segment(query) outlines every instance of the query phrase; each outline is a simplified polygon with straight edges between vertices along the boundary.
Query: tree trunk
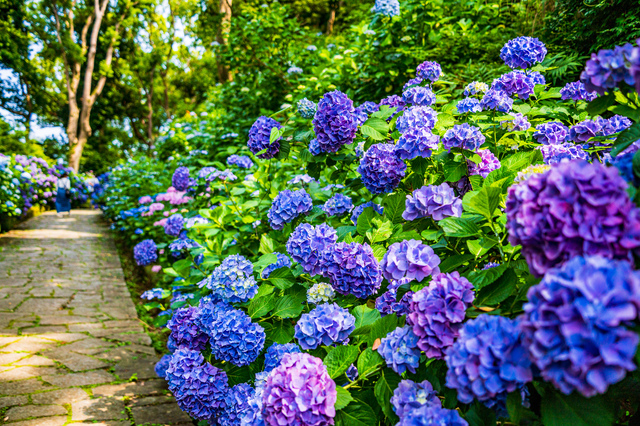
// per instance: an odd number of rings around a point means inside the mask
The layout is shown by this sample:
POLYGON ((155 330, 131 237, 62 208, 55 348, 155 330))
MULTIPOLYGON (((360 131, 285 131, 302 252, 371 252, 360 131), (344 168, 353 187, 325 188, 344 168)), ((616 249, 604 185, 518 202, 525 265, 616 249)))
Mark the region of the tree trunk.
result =
MULTIPOLYGON (((224 15, 219 28, 216 39, 221 45, 226 45, 228 41, 228 37, 230 30, 232 14, 232 0, 220 0, 219 7, 219 12, 224 15)), ((223 63, 218 56, 216 56, 219 82, 225 82, 234 80, 229 70, 227 65, 223 63)))
POLYGON ((87 136, 88 135, 84 134, 77 138, 76 137, 76 141, 70 148, 69 166, 77 172, 79 170, 80 160, 81 159, 84 147, 87 141, 87 136))
POLYGON ((154 84, 155 64, 150 71, 149 83, 150 87, 146 94, 148 111, 147 120, 147 133, 148 145, 149 155, 153 156, 154 145, 153 128, 153 102, 154 84))
POLYGON ((332 34, 334 26, 336 14, 336 11, 333 7, 330 12, 329 18, 327 22, 327 28, 326 30, 327 34, 332 34))

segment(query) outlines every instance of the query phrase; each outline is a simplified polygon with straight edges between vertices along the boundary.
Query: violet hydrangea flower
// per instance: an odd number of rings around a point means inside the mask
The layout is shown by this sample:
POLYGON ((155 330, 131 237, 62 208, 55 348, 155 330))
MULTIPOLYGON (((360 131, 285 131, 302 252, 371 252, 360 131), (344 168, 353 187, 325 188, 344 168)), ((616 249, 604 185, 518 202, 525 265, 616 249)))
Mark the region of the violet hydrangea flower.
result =
POLYGON ((373 253, 371 247, 367 244, 340 242, 326 248, 322 255, 324 266, 323 274, 329 277, 334 290, 344 295, 352 294, 359 298, 365 298, 374 294, 379 290, 382 280, 382 272, 379 264, 373 253))
POLYGON ((424 405, 433 405, 441 407, 441 400, 437 397, 437 393, 429 381, 425 380, 420 383, 416 383, 410 380, 401 380, 398 386, 394 391, 390 401, 396 414, 401 418, 405 416, 410 410, 419 408, 424 405))
POLYGON ((578 101, 583 100, 589 102, 594 100, 598 95, 596 92, 588 92, 583 82, 578 81, 567 83, 560 91, 562 101, 563 100, 571 100, 578 101))
POLYGON ((312 199, 303 188, 296 191, 284 190, 279 193, 273 201, 270 209, 267 214, 272 229, 277 230, 282 230, 285 223, 291 222, 301 214, 306 214, 313 208, 312 199))
POLYGON ((300 353, 301 351, 300 347, 294 343, 289 343, 285 344, 273 343, 267 350, 265 354, 265 358, 264 371, 269 372, 278 367, 280 364, 285 354, 296 353, 300 353))
POLYGON ((353 203, 350 197, 346 196, 342 194, 338 193, 333 196, 328 200, 325 203, 321 208, 328 216, 340 216, 344 214, 349 213, 353 208, 353 203))
POLYGON ((365 208, 371 207, 377 214, 383 215, 384 211, 383 207, 371 201, 364 203, 357 206, 354 209, 351 216, 351 219, 354 225, 357 226, 358 217, 362 214, 365 208))
POLYGON ((239 167, 247 169, 251 168, 255 165, 254 164, 249 156, 233 154, 234 155, 229 156, 226 161, 228 165, 235 165, 239 167))
POLYGON ((170 339, 176 348, 185 348, 198 351, 205 349, 209 339, 207 335, 199 327, 196 319, 198 308, 192 306, 188 306, 175 311, 172 317, 167 324, 167 328, 171 329, 170 339))
POLYGON ((396 123, 396 127, 399 132, 403 134, 412 130, 424 128, 433 129, 437 121, 437 112, 430 107, 417 105, 419 106, 413 106, 405 110, 402 116, 399 117, 396 123))
POLYGON ((271 132, 273 128, 280 129, 282 126, 275 120, 269 117, 261 116, 254 122, 249 131, 248 147, 253 154, 256 154, 266 149, 266 152, 256 156, 262 159, 269 159, 273 158, 278 154, 280 147, 280 138, 278 138, 272 143, 270 142, 271 132))
POLYGON ((405 175, 407 166, 395 153, 395 146, 390 144, 380 143, 371 146, 362 157, 357 172, 361 174, 363 185, 373 194, 377 194, 391 192, 397 187, 405 175))
POLYGON ((179 236, 180 232, 183 228, 184 224, 184 219, 182 215, 177 212, 169 217, 164 225, 165 234, 176 237, 179 236))
POLYGON ((140 297, 141 299, 150 300, 158 299, 159 300, 163 299, 171 295, 171 292, 162 288, 153 288, 142 293, 140 297))
POLYGON ((345 94, 339 91, 334 91, 325 94, 319 102, 313 121, 314 128, 319 148, 326 152, 335 152, 343 145, 352 143, 357 132, 358 122, 353 103, 345 94))
POLYGON ((428 185, 413 191, 411 195, 407 195, 405 211, 402 216, 405 220, 411 221, 423 217, 430 217, 436 220, 442 220, 443 218, 452 216, 459 217, 462 215, 462 200, 456 196, 452 188, 445 183, 438 185, 428 185))
POLYGON ((290 267, 292 263, 289 257, 281 253, 273 252, 276 256, 277 260, 273 263, 265 267, 260 276, 264 279, 268 279, 271 273, 276 270, 285 267, 290 267))
POLYGON ((394 330, 381 339, 381 343, 377 350, 385 361, 388 367, 392 368, 396 373, 401 374, 408 370, 412 373, 415 373, 415 369, 419 366, 420 350, 417 346, 418 338, 414 333, 410 326, 399 327, 394 330))
POLYGON ((501 164, 497 157, 488 149, 481 149, 476 152, 481 158, 481 162, 477 164, 471 161, 468 161, 469 169, 469 175, 479 175, 486 179, 491 172, 500 168, 501 164))
POLYGON ((587 91, 592 92, 596 92, 601 95, 611 91, 624 81, 627 85, 632 85, 636 82, 630 71, 632 64, 631 58, 634 52, 634 47, 628 43, 623 46, 615 46, 613 50, 607 49, 600 50, 598 53, 592 53, 591 58, 586 63, 584 71, 581 74, 580 79, 584 84, 587 91))
POLYGON ((414 292, 408 291, 403 295, 401 299, 397 301, 397 291, 399 287, 412 281, 411 279, 404 278, 400 280, 392 280, 387 287, 387 291, 377 298, 376 297, 375 306, 382 316, 393 314, 399 317, 409 313, 410 305, 414 292))
POLYGON ((533 135, 537 142, 545 145, 552 144, 560 144, 566 141, 569 137, 569 128, 559 122, 546 122, 548 123, 543 123, 536 126, 536 130, 533 135))
POLYGON ((450 151, 453 148, 458 148, 476 151, 485 143, 485 137, 481 132, 480 127, 472 126, 467 123, 465 123, 458 125, 454 125, 454 127, 446 131, 442 139, 444 148, 450 151))
POLYGON ((484 95, 481 100, 481 107, 485 110, 494 110, 499 112, 508 113, 510 112, 513 106, 513 99, 511 98, 504 92, 491 88, 484 95))
POLYGON ((169 367, 172 356, 172 354, 166 354, 161 357, 161 358, 156 364, 154 368, 154 370, 156 374, 159 378, 165 379, 166 378, 166 374, 169 367))
POLYGON ((304 98, 297 102, 297 110, 301 117, 308 119, 313 118, 317 110, 317 105, 313 102, 307 99, 308 98, 304 98))
POLYGON ((343 343, 348 342, 348 336, 355 328, 355 317, 349 313, 347 309, 339 307, 336 303, 319 305, 308 313, 302 315, 296 324, 294 336, 303 350, 314 349, 321 345, 327 346, 337 343, 343 343))
POLYGON ((439 136, 434 134, 427 128, 412 128, 401 135, 395 147, 395 152, 398 158, 405 160, 409 160, 419 157, 430 158, 433 150, 437 150, 440 138, 439 136))
POLYGON ((543 155, 544 163, 549 165, 564 161, 569 161, 576 159, 588 160, 589 156, 587 152, 582 149, 579 145, 575 145, 571 143, 564 143, 562 144, 554 144, 544 145, 539 147, 543 155))
POLYGON ((417 66, 416 72, 417 76, 424 80, 428 80, 432 82, 437 81, 440 77, 442 73, 441 66, 436 62, 430 61, 426 61, 417 66))
POLYGON ((446 409, 436 405, 431 405, 427 404, 419 407, 409 409, 396 425, 397 426, 440 426, 444 425, 449 426, 468 426, 468 422, 461 418, 459 413, 455 410, 446 409))
POLYGON ((249 400, 255 397, 255 391, 251 386, 246 383, 239 383, 234 386, 226 393, 225 400, 225 408, 220 414, 218 420, 218 424, 222 426, 241 426, 245 414, 249 408, 249 400))
POLYGON ((525 69, 529 68, 535 64, 543 61, 547 53, 547 50, 544 44, 537 38, 522 36, 508 41, 501 50, 500 54, 500 58, 512 69, 520 68, 525 69))
POLYGON ((478 99, 474 98, 465 98, 457 103, 456 107, 458 114, 472 113, 481 112, 482 108, 478 99))
POLYGON ((304 270, 311 275, 315 275, 320 274, 324 267, 320 260, 322 252, 337 241, 337 235, 335 230, 327 224, 322 224, 315 226, 305 223, 301 223, 293 232, 290 236, 286 245, 287 253, 291 256, 293 260, 301 264, 304 270))
POLYGON ((183 166, 177 168, 174 172, 172 179, 172 185, 176 190, 181 191, 186 191, 189 186, 189 169, 183 166))
POLYGON ((137 265, 141 266, 145 266, 150 265, 155 262, 158 258, 157 250, 157 246, 152 239, 146 239, 135 245, 133 251, 134 255, 134 259, 137 265))
POLYGON ((314 156, 316 156, 324 152, 320 147, 316 138, 313 138, 309 143, 309 144, 308 148, 310 153, 314 156))
POLYGON ((416 86, 412 86, 403 91, 403 99, 407 104, 411 104, 425 106, 430 106, 434 104, 436 100, 436 96, 433 92, 429 87, 416 86))
POLYGON ((522 71, 518 70, 502 75, 499 79, 493 80, 492 89, 506 93, 509 96, 513 96, 517 94, 520 99, 527 99, 534 94, 535 83, 533 78, 522 71))
POLYGON ((585 120, 576 124, 571 127, 569 132, 569 136, 571 140, 577 143, 586 142, 590 139, 599 135, 602 130, 601 125, 595 120, 585 120))
POLYGON ((423 245, 421 241, 412 239, 394 243, 389 247, 380 264, 384 277, 388 280, 398 280, 405 278, 420 282, 428 276, 440 273, 438 265, 440 264, 440 259, 429 245, 423 245))

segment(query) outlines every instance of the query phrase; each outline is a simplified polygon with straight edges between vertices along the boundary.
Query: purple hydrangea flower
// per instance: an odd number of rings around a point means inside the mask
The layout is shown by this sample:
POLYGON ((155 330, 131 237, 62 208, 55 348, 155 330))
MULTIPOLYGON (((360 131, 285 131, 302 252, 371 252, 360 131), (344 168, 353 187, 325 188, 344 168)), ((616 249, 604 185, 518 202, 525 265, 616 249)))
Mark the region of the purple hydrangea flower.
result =
POLYGON ((181 308, 175 311, 172 317, 167 323, 167 327, 171 330, 170 339, 176 348, 185 348, 200 351, 205 349, 209 339, 207 335, 199 327, 195 319, 199 308, 188 306, 190 307, 181 308))
POLYGON ((535 85, 545 85, 546 83, 545 77, 539 72, 537 71, 531 71, 527 70, 526 73, 533 81, 535 85))
POLYGON ((303 188, 297 191, 285 190, 281 191, 272 202, 272 205, 267 215, 272 229, 277 230, 282 230, 285 223, 291 222, 301 214, 306 214, 313 208, 312 199, 303 188))
POLYGON ((384 211, 383 207, 371 201, 364 203, 357 206, 354 209, 351 216, 351 220, 356 227, 358 218, 363 212, 365 208, 371 207, 377 214, 383 215, 384 211))
POLYGON ((407 326, 403 327, 399 327, 387 334, 387 336, 381 339, 381 343, 377 350, 385 361, 388 367, 392 368, 396 373, 401 374, 408 370, 412 373, 415 373, 415 369, 419 366, 420 350, 417 346, 418 338, 414 333, 411 327, 407 326))
POLYGON ((262 272, 261 277, 264 279, 268 279, 271 273, 276 270, 285 267, 290 267, 292 263, 289 257, 281 253, 274 252, 272 253, 276 255, 277 259, 275 262, 265 267, 265 268, 262 272))
POLYGON ((324 152, 322 148, 319 147, 318 140, 315 138, 309 142, 309 146, 308 148, 310 152, 313 156, 316 156, 324 152))
POLYGON ((398 0, 376 0, 374 5, 372 9, 371 9, 374 13, 383 15, 388 17, 392 17, 396 16, 400 14, 400 5, 398 0))
POLYGON ((602 120, 601 123, 602 130, 600 134, 602 136, 609 136, 627 129, 632 125, 632 122, 626 117, 618 115, 615 115, 607 120, 602 120))
POLYGON ((483 266, 482 270, 485 270, 493 268, 500 266, 500 264, 495 262, 489 262, 483 266))
POLYGON ((442 73, 441 66, 436 62, 430 61, 426 61, 417 66, 416 72, 417 76, 424 80, 428 80, 434 82, 438 80, 442 73))
POLYGON ((307 99, 308 98, 304 98, 297 102, 297 110, 301 117, 308 119, 313 118, 317 110, 317 105, 313 102, 307 99))
POLYGON ((472 113, 481 112, 482 108, 480 102, 477 98, 465 98, 457 103, 456 107, 458 114, 472 113))
POLYGON ((482 98, 481 103, 481 107, 485 110, 493 110, 505 113, 509 113, 513 106, 513 99, 508 96, 505 92, 499 91, 492 88, 486 92, 482 98))
POLYGON ((170 216, 167 220, 164 226, 165 234, 176 237, 179 236, 180 232, 183 228, 184 223, 184 219, 182 215, 177 213, 170 216))
POLYGON ((508 41, 501 50, 500 57, 509 67, 513 69, 520 68, 525 69, 529 68, 535 64, 543 61, 547 53, 547 50, 544 44, 537 38, 522 36, 508 41))
POLYGON ((389 106, 391 108, 396 108, 395 112, 386 120, 391 121, 396 115, 403 111, 406 105, 404 101, 400 96, 396 95, 391 95, 381 100, 380 106, 385 105, 389 106))
POLYGON ((571 140, 577 143, 582 142, 586 142, 590 139, 597 136, 601 133, 602 129, 601 125, 595 120, 585 120, 574 125, 570 129, 569 136, 571 140))
POLYGON ((169 296, 170 295, 170 291, 160 288, 153 288, 142 293, 140 297, 141 299, 150 300, 158 299, 159 300, 163 299, 169 296))
POLYGON ((397 289, 402 285, 411 282, 411 279, 404 278, 398 281, 394 280, 390 282, 386 292, 384 293, 376 299, 375 306, 382 316, 393 314, 400 317, 408 313, 413 294, 415 294, 411 291, 407 291, 398 302, 397 300, 397 289))
POLYGON ((460 337, 448 352, 446 357, 447 369, 446 386, 457 390, 459 402, 470 403, 475 399, 479 401, 486 401, 517 390, 533 379, 532 362, 523 343, 523 334, 519 327, 518 322, 501 316, 484 314, 465 323, 460 332, 460 337))
POLYGON ((242 421, 249 407, 249 400, 255 397, 255 392, 253 388, 246 383, 239 383, 231 388, 227 393, 225 399, 225 409, 220 414, 218 421, 219 426, 242 426, 243 422, 242 421))
POLYGON ((633 171, 633 162, 634 152, 624 152, 619 154, 610 160, 610 164, 614 166, 618 169, 620 174, 626 181, 634 186, 639 186, 639 179, 635 175, 633 171))
POLYGON ((206 362, 200 352, 186 349, 179 349, 173 355, 166 373, 166 378, 168 385, 180 408, 191 416, 199 420, 209 420, 215 422, 217 417, 225 407, 225 397, 228 391, 228 379, 226 373, 206 362))
POLYGON ((437 393, 433 388, 430 382, 426 380, 420 383, 416 383, 410 380, 402 380, 394 391, 390 401, 393 406, 394 411, 401 419, 411 410, 419 408, 424 405, 434 405, 441 408, 441 400, 437 397, 437 393))
POLYGON ((637 209, 626 192, 627 184, 618 174, 617 170, 597 163, 591 164, 581 160, 553 164, 548 172, 540 174, 534 174, 521 183, 510 188, 506 203, 507 225, 509 232, 509 241, 513 246, 522 244, 522 252, 534 274, 541 276, 550 268, 559 266, 575 256, 586 254, 597 255, 615 259, 631 259, 632 252, 640 246, 640 234, 636 221, 637 209))
POLYGON ((353 208, 353 203, 350 197, 346 196, 342 194, 338 193, 333 196, 328 200, 325 203, 321 208, 328 216, 340 216, 344 214, 349 213, 353 208))
POLYGON ((292 179, 287 182, 288 184, 293 185, 301 183, 303 183, 307 184, 312 182, 316 182, 316 180, 312 177, 306 174, 298 174, 300 175, 295 175, 292 179))
POLYGON ((476 152, 481 158, 481 162, 477 164, 468 160, 469 170, 469 175, 479 175, 485 178, 493 171, 499 169, 501 166, 501 164, 497 157, 488 149, 481 149, 476 152))
POLYGON ((345 372, 345 374, 348 380, 352 382, 356 380, 358 378, 359 374, 357 368, 354 364, 351 364, 345 372))
POLYGON ((588 160, 589 156, 587 152, 583 150, 580 146, 569 143, 565 143, 561 144, 550 144, 541 146, 540 149, 543 155, 544 163, 549 165, 564 161, 569 161, 576 159, 588 160))
POLYGON ((450 151, 453 148, 460 148, 475 151, 479 149, 481 145, 485 143, 485 137, 481 132, 480 128, 472 126, 467 123, 465 123, 458 125, 454 125, 454 127, 446 131, 442 139, 444 148, 450 151))
POLYGON ((634 271, 628 262, 611 260, 598 256, 584 257, 576 256, 560 268, 549 269, 541 283, 529 289, 522 325, 530 355, 544 378, 566 395, 576 390, 586 398, 605 393, 609 385, 619 382, 628 372, 636 369, 633 359, 638 342, 638 335, 623 326, 637 320, 639 310, 640 272, 634 271))
POLYGON ((417 158, 418 156, 426 158, 430 158, 433 150, 437 150, 440 138, 438 135, 434 135, 428 128, 412 128, 401 135, 395 147, 395 152, 398 158, 405 160, 417 158))
POLYGON ((405 211, 402 216, 405 220, 411 221, 423 217, 430 217, 436 220, 442 220, 443 218, 453 216, 460 217, 462 213, 462 200, 456 196, 452 188, 445 183, 426 186, 413 191, 411 195, 407 195, 405 211))
POLYGON ((434 276, 429 286, 422 289, 414 294, 410 308, 410 312, 407 316, 407 324, 413 327, 413 331, 419 338, 418 347, 426 353, 427 357, 443 359, 448 348, 452 346, 459 334, 459 330, 465 318, 466 310, 474 300, 473 285, 465 278, 460 276, 458 272, 442 273, 434 276))
POLYGON ((307 290, 307 302, 313 304, 318 305, 322 303, 326 303, 332 300, 335 296, 335 292, 331 286, 332 285, 322 282, 317 282, 312 287, 307 290))
POLYGON ((339 307, 336 303, 319 305, 308 313, 302 315, 296 324, 294 337, 298 340, 300 347, 305 350, 314 349, 321 345, 327 346, 337 343, 344 343, 348 342, 348 336, 355 328, 355 317, 349 313, 347 309, 339 307))
POLYGON ((404 177, 407 165, 395 154, 395 145, 381 143, 373 145, 369 148, 360 161, 357 172, 361 174, 363 184, 372 194, 376 194, 392 192, 399 184, 404 177))
POLYGON ((172 185, 176 190, 181 191, 186 191, 189 186, 189 169, 183 166, 177 168, 174 172, 172 179, 172 185))
POLYGON ((583 100, 589 102, 593 101, 599 95, 595 92, 588 92, 583 82, 579 81, 567 83, 560 91, 562 100, 570 100, 578 101, 583 100))
POLYGON ((300 353, 301 351, 299 346, 294 343, 290 343, 284 344, 275 343, 266 350, 265 356, 264 371, 269 372, 271 371, 280 365, 281 361, 285 354, 296 353, 300 353))
POLYGON ((493 81, 492 89, 506 93, 509 97, 517 94, 520 99, 528 99, 534 92, 535 83, 533 77, 521 71, 517 70, 503 75, 499 78, 493 81))
POLYGON ((515 113, 517 114, 512 114, 514 118, 513 119, 510 124, 510 131, 524 131, 528 130, 531 126, 526 116, 520 113, 515 113))
POLYGON ((429 106, 433 105, 436 101, 436 96, 433 92, 429 87, 416 86, 412 86, 403 91, 403 100, 408 104, 420 105, 425 106, 429 106))
POLYGON ((458 412, 459 411, 442 408, 436 405, 427 405, 429 404, 408 410, 406 414, 401 418, 399 423, 395 426, 440 426, 444 425, 449 426, 468 426, 468 422, 461 418, 458 412))
POLYGON ((137 265, 142 266, 146 266, 151 264, 157 261, 158 257, 157 252, 157 247, 155 243, 152 239, 146 239, 135 245, 133 250, 134 254, 134 259, 137 265))
POLYGON ((424 81, 423 79, 419 77, 414 77, 416 78, 411 79, 405 83, 405 84, 403 87, 403 91, 405 91, 410 87, 419 85, 424 81))
POLYGON ((306 223, 301 223, 293 232, 290 236, 286 245, 287 253, 291 256, 293 260, 301 264, 304 270, 311 275, 315 275, 320 274, 324 267, 320 260, 322 252, 337 241, 337 235, 335 230, 326 224, 320 224, 315 227, 306 223))
POLYGON ((559 122, 547 122, 536 126, 536 130, 533 135, 537 142, 545 145, 552 144, 561 144, 569 138, 569 130, 566 126, 559 122))
POLYGON ((606 49, 600 50, 597 54, 592 52, 591 57, 586 63, 585 70, 581 73, 580 80, 584 83, 585 87, 588 92, 596 92, 602 95, 606 92, 610 92, 622 82, 632 85, 636 82, 631 72, 634 47, 628 43, 623 46, 617 46, 612 50, 606 49))
POLYGON ((156 364, 154 368, 154 370, 157 376, 164 379, 166 376, 167 371, 172 357, 172 354, 166 354, 161 357, 161 358, 156 364))
POLYGON ((437 115, 436 111, 429 107, 423 106, 412 106, 404 111, 403 115, 399 117, 396 123, 396 127, 399 132, 403 134, 412 130, 422 128, 433 129, 437 121, 437 115))
POLYGON ((214 270, 211 276, 200 282, 199 286, 208 288, 216 299, 231 303, 241 303, 246 302, 257 295, 258 287, 253 276, 253 264, 241 255, 230 255, 218 266, 214 270))
POLYGON ((344 295, 352 294, 359 298, 365 298, 374 294, 379 290, 382 280, 382 272, 379 264, 370 246, 366 244, 340 242, 328 247, 322 254, 322 262, 324 265, 324 275, 329 277, 333 288, 338 292, 344 295))
POLYGON ((256 154, 266 149, 266 152, 256 156, 262 159, 269 159, 273 158, 278 154, 280 147, 280 138, 276 139, 273 143, 270 142, 271 132, 273 128, 280 129, 282 126, 275 120, 269 117, 261 116, 254 122, 249 131, 248 147, 253 154, 256 154))
POLYGON ((334 424, 335 410, 334 406, 337 399, 336 383, 330 378, 326 368, 320 359, 305 353, 297 353, 284 355, 279 367, 275 368, 267 378, 264 387, 262 399, 262 414, 265 422, 270 425, 305 425, 326 426, 334 424))
POLYGON ((242 168, 248 169, 253 167, 254 165, 250 157, 244 155, 240 155, 234 154, 230 156, 229 156, 226 161, 228 165, 235 165, 242 168))
POLYGON ((362 111, 363 111, 369 115, 375 112, 379 111, 379 106, 377 103, 370 101, 365 101, 367 102, 363 102, 360 106, 356 107, 362 111))
POLYGON ((394 243, 389 247, 380 264, 384 277, 388 280, 399 280, 403 278, 420 282, 428 276, 440 273, 438 265, 440 264, 440 259, 429 245, 423 245, 421 241, 412 239, 394 243))
POLYGON ((318 104, 318 109, 313 120, 314 128, 319 148, 326 152, 335 152, 343 145, 352 143, 357 132, 358 122, 353 103, 345 94, 339 91, 334 91, 325 94, 318 104))

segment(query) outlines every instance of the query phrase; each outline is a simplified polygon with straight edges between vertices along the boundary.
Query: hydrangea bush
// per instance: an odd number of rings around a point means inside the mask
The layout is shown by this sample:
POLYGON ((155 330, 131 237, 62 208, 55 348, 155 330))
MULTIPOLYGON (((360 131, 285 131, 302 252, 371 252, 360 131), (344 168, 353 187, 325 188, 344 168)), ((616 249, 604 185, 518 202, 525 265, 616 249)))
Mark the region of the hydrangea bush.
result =
MULTIPOLYGON (((257 117, 247 139, 248 161, 236 158, 207 163, 181 158, 171 164, 178 172, 167 177, 160 169, 114 171, 103 198, 104 209, 116 229, 131 235, 139 264, 157 270, 158 288, 147 294, 147 307, 158 312, 157 327, 168 326, 170 355, 158 363, 158 374, 165 378, 183 411, 211 425, 349 425, 626 424, 637 415, 640 397, 636 358, 640 280, 634 265, 640 244, 640 211, 637 205, 635 159, 640 132, 635 71, 640 61, 640 47, 627 47, 594 55, 587 65, 581 83, 555 89, 544 82, 546 47, 539 39, 520 37, 507 43, 499 54, 511 71, 492 82, 465 82, 464 98, 442 96, 447 70, 434 61, 425 61, 402 92, 355 107, 348 91, 331 90, 317 99, 304 99, 270 117, 257 117)), ((377 19, 393 23, 397 3, 379 1, 374 8, 377 19)))

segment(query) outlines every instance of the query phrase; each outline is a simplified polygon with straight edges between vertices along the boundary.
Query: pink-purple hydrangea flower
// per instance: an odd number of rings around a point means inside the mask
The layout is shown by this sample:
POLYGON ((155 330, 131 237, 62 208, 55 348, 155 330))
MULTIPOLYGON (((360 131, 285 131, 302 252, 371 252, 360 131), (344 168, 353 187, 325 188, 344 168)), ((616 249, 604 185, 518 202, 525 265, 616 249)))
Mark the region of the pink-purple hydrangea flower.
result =
POLYGON ((366 152, 360 161, 357 171, 361 176, 363 184, 372 194, 376 194, 392 192, 399 184, 405 175, 407 166, 397 155, 395 151, 395 146, 391 144, 380 143, 371 146, 366 152))
POLYGON ((438 221, 450 216, 460 217, 462 213, 462 200, 456 196, 452 188, 445 183, 438 185, 428 185, 413 191, 411 195, 407 195, 405 210, 402 216, 405 220, 411 221, 423 217, 430 217, 438 221))
POLYGON ((374 294, 379 290, 382 280, 382 272, 379 264, 373 253, 371 247, 367 244, 339 242, 326 248, 321 258, 324 265, 323 274, 329 277, 333 288, 338 292, 344 295, 352 294, 359 298, 365 298, 374 294))
POLYGON ((439 273, 440 258, 436 255, 431 247, 422 243, 421 241, 412 239, 394 243, 389 247, 380 264, 384 277, 388 280, 399 280, 405 278, 419 282, 431 275, 439 273))

